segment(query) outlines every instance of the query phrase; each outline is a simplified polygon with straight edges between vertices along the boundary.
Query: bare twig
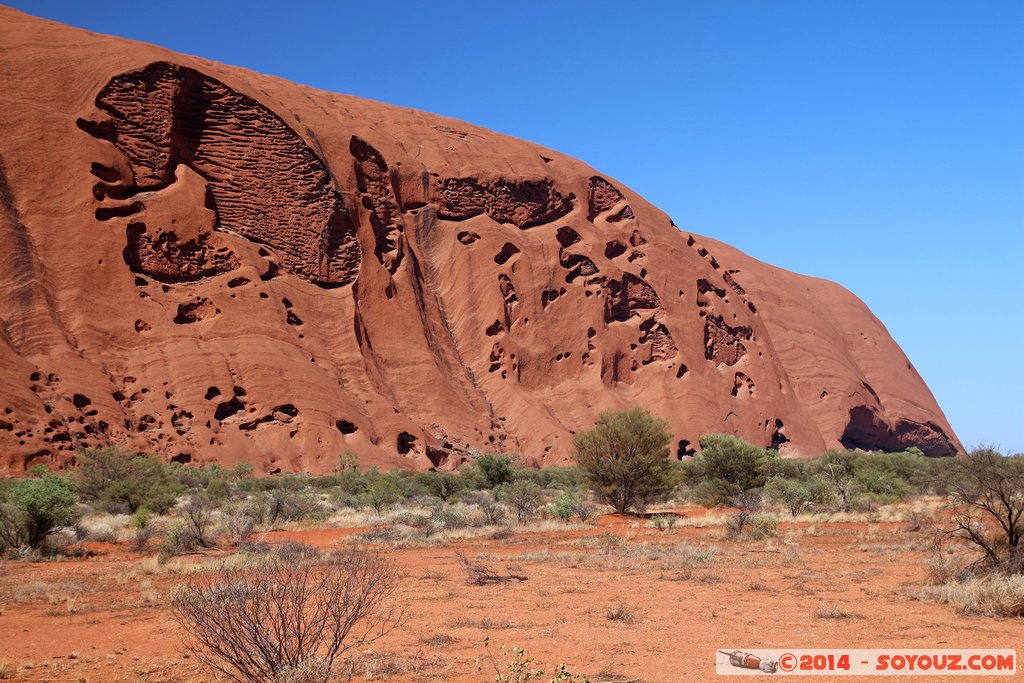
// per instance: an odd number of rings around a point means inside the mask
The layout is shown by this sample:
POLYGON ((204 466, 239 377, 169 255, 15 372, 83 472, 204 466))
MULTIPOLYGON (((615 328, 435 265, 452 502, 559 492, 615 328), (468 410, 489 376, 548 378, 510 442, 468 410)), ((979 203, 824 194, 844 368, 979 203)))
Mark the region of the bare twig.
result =
POLYGON ((462 563, 467 574, 467 584, 482 585, 512 581, 525 581, 529 578, 524 575, 512 573, 509 569, 503 574, 490 565, 477 558, 471 561, 462 551, 457 551, 456 555, 462 563))

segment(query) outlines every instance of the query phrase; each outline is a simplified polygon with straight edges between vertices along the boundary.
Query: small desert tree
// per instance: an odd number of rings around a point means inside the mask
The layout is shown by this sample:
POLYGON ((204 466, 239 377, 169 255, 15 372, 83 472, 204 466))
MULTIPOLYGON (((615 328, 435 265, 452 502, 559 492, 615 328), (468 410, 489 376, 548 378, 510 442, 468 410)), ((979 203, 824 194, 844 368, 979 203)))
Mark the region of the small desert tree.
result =
POLYGON ((137 453, 128 450, 104 447, 85 450, 79 453, 78 488, 84 500, 108 510, 133 513, 143 506, 152 512, 162 513, 174 505, 178 495, 185 491, 187 487, 171 478, 167 469, 157 456, 137 453))
POLYGON ((282 683, 298 679, 312 683, 331 681, 339 659, 350 649, 373 641, 399 625, 400 617, 393 600, 399 577, 392 565, 379 554, 355 548, 322 555, 309 547, 292 545, 265 556, 261 565, 226 568, 210 581, 190 584, 177 592, 172 602, 176 618, 186 635, 186 645, 199 660, 235 682, 282 683))
POLYGON ((979 563, 995 570, 1024 574, 1024 456, 1004 457, 993 447, 980 447, 965 456, 958 457, 945 474, 952 510, 953 527, 945 531, 948 536, 974 546, 983 553, 979 563))
POLYGON ((522 524, 528 521, 533 515, 538 507, 543 501, 542 488, 534 482, 523 480, 519 480, 503 486, 499 490, 499 497, 515 511, 518 522, 522 524))
POLYGON ((813 495, 809 486, 803 481, 788 479, 778 475, 767 480, 765 488, 765 492, 771 501, 784 505, 791 513, 795 517, 812 503, 813 495))
POLYGON ((742 494, 760 489, 765 485, 766 477, 774 457, 772 452, 731 435, 714 434, 701 437, 700 442, 702 453, 687 464, 687 478, 696 485, 691 496, 697 502, 707 507, 726 506, 735 506, 737 498, 742 494))
POLYGON ((214 535, 214 506, 204 495, 196 493, 191 496, 182 509, 183 522, 188 533, 195 544, 203 548, 213 548, 216 544, 216 539, 214 535))
POLYGON ((668 445, 672 437, 668 423, 640 407, 626 410, 601 413, 597 424, 591 429, 579 432, 573 437, 578 463, 596 492, 619 513, 641 509, 649 503, 664 497, 673 490, 678 481, 677 470, 669 458, 668 445))
POLYGON ((57 475, 48 475, 41 478, 20 480, 9 487, 0 500, 0 550, 5 546, 15 548, 38 548, 49 534, 58 528, 72 523, 77 515, 75 507, 78 499, 71 482, 65 477, 57 475))
POLYGON ((486 482, 488 488, 494 489, 503 484, 511 482, 514 474, 514 468, 510 457, 493 454, 485 454, 478 458, 474 462, 474 466, 482 475, 486 482))
POLYGON ((363 500, 367 506, 371 507, 379 518, 402 498, 401 492, 395 483, 382 476, 376 478, 368 485, 366 493, 363 496, 363 500))

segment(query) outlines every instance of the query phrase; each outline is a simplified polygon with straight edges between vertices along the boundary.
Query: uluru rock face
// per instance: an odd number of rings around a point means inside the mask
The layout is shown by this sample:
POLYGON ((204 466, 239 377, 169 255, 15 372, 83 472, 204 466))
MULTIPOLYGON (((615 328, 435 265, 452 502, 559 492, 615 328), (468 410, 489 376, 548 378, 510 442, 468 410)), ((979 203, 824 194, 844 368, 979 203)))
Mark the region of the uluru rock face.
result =
POLYGON ((915 445, 936 456, 962 449, 925 384, 878 320, 851 293, 832 283, 772 268, 714 240, 677 229, 667 216, 612 178, 564 155, 454 120, 326 92, 133 42, 83 32, 0 8, 0 472, 17 473, 37 463, 66 464, 80 447, 122 443, 182 462, 252 462, 257 472, 331 470, 341 451, 352 448, 366 465, 450 468, 481 449, 516 453, 543 464, 571 458, 571 432, 590 426, 602 410, 642 404, 672 423, 677 456, 693 453, 701 434, 724 431, 797 457, 839 446, 894 449, 915 445))

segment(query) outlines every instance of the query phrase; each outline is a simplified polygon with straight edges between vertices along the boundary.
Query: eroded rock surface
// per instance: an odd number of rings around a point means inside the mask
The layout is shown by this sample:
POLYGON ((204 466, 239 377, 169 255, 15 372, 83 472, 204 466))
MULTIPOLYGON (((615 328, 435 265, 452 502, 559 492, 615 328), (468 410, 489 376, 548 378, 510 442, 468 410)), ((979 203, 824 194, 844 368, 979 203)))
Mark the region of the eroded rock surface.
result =
POLYGON ((38 462, 66 466, 80 447, 123 443, 185 464, 252 462, 259 473, 332 470, 340 452, 351 448, 365 465, 452 468, 481 451, 507 451, 544 464, 567 461, 573 431, 589 427, 602 410, 641 403, 671 422, 679 457, 692 454, 701 434, 726 431, 792 456, 815 455, 829 447, 900 448, 916 444, 932 456, 956 452, 959 443, 924 383, 882 326, 854 296, 836 285, 775 269, 711 239, 678 229, 663 213, 612 179, 569 157, 463 123, 309 88, 149 46, 65 28, 0 7, 0 310, 0 472, 20 472, 38 462))

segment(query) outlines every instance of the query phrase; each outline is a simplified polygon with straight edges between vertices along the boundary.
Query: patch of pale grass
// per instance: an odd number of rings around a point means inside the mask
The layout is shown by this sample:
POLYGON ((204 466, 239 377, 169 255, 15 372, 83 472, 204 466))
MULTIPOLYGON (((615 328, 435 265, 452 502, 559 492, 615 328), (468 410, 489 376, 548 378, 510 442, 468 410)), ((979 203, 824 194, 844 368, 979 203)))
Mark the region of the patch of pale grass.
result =
POLYGON ((925 496, 882 506, 870 511, 821 511, 801 513, 795 517, 786 517, 786 521, 821 523, 866 523, 871 524, 901 522, 910 522, 918 524, 934 520, 941 511, 945 503, 943 498, 935 496, 925 496))
POLYGON ((705 528, 725 526, 733 519, 733 515, 725 512, 709 512, 707 514, 677 517, 676 527, 705 528))
POLYGON ((441 647, 453 644, 459 641, 459 639, 446 633, 438 633, 419 638, 420 643, 433 647, 441 647))
POLYGON ((628 570, 689 571, 696 567, 710 564, 718 554, 717 549, 701 544, 694 544, 683 541, 678 543, 625 543, 608 552, 559 552, 546 549, 502 557, 505 561, 544 563, 557 563, 568 568, 585 568, 623 571, 628 570))
POLYGON ((449 623, 449 626, 453 628, 463 628, 483 630, 518 629, 534 626, 530 624, 515 621, 510 618, 506 617, 502 619, 484 618, 478 619, 472 619, 465 617, 459 617, 449 623))
MULTIPOLYGON (((447 667, 437 656, 423 657, 418 654, 410 655, 387 651, 377 651, 369 650, 357 656, 351 664, 349 674, 365 681, 390 681, 400 678, 411 678, 415 680, 437 679, 445 677, 440 673, 447 667)), ((324 680, 310 677, 302 680, 324 680)))
POLYGON ((773 568, 797 565, 801 560, 800 549, 796 545, 780 544, 774 540, 770 540, 762 544, 746 548, 745 552, 737 555, 730 555, 728 564, 734 567, 755 568, 773 568))
POLYGON ((502 540, 514 535, 561 532, 589 528, 583 524, 552 519, 542 519, 522 524, 508 522, 496 525, 467 526, 443 530, 427 535, 424 530, 401 524, 375 526, 365 532, 348 537, 344 542, 353 543, 369 543, 382 544, 396 549, 411 548, 442 547, 465 541, 490 540, 502 540))
POLYGON ((185 576, 207 574, 230 568, 257 566, 262 562, 260 556, 249 553, 241 552, 211 557, 172 557, 163 562, 158 556, 145 557, 134 566, 126 574, 129 579, 140 579, 146 576, 185 576))
POLYGON ((928 586, 915 591, 914 596, 921 600, 950 605, 958 612, 965 615, 997 617, 1024 617, 1024 575, 1011 575, 991 574, 965 580, 961 582, 950 582, 934 586, 928 586))
POLYGON ((843 620, 864 618, 863 615, 847 611, 837 605, 829 605, 825 604, 818 607, 814 613, 814 617, 822 619, 834 619, 843 620))
POLYGON ((98 513, 84 517, 78 521, 77 526, 86 541, 116 543, 122 540, 122 536, 126 537, 131 527, 131 518, 127 515, 118 515, 103 513, 98 513))

